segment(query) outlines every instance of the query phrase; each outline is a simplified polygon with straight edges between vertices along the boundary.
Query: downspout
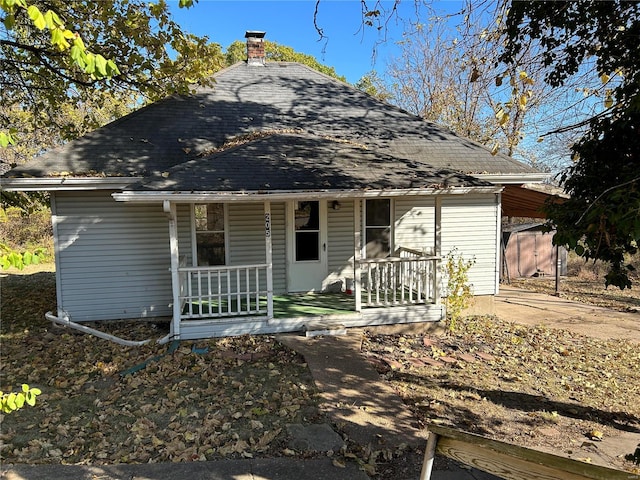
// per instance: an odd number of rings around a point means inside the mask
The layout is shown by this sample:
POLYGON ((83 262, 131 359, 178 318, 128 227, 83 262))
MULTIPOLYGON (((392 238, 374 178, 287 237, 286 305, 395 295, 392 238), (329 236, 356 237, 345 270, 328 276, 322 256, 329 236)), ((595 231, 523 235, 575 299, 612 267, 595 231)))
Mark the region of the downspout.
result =
POLYGON ((54 323, 81 331, 116 343, 125 346, 141 346, 150 342, 150 339, 139 341, 133 341, 120 338, 86 326, 70 320, 69 316, 65 314, 62 319, 51 312, 47 312, 44 317, 54 323))

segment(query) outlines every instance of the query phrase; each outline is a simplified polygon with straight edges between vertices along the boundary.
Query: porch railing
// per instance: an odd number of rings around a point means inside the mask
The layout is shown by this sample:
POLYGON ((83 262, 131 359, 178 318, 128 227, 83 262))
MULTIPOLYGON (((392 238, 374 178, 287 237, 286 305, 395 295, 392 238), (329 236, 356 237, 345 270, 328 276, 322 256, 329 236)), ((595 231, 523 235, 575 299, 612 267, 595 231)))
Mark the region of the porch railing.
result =
POLYGON ((209 267, 179 267, 180 285, 180 299, 182 307, 181 320, 183 320, 267 314, 267 264, 255 264, 253 265, 209 267))
POLYGON ((434 283, 436 279, 436 270, 439 266, 439 257, 431 255, 427 256, 418 251, 402 248, 394 252, 394 256, 376 259, 364 259, 360 261, 362 277, 362 305, 368 307, 391 306, 436 303, 434 283))

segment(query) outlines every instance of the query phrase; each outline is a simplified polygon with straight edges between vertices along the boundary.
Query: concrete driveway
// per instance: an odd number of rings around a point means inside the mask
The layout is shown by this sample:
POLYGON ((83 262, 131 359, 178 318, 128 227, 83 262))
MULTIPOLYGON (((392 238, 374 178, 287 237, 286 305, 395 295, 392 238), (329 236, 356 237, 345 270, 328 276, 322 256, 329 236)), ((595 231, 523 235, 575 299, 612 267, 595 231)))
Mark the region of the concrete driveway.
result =
POLYGON ((554 328, 562 328, 579 334, 601 339, 624 339, 640 343, 640 314, 619 312, 605 308, 584 304, 553 296, 516 288, 508 285, 501 285, 499 294, 495 299, 495 315, 503 319, 529 325, 543 325, 554 328))

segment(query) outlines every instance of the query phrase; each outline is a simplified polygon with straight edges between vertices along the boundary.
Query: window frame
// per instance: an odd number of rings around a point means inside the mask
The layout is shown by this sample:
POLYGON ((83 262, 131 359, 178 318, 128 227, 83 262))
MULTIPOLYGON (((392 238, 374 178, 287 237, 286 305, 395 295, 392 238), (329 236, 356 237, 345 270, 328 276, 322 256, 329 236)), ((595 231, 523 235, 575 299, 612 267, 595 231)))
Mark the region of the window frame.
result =
POLYGON ((191 204, 190 212, 191 220, 191 243, 192 265, 195 267, 220 267, 229 265, 229 225, 228 204, 219 202, 207 202, 205 203, 195 203, 191 204), (197 233, 222 233, 224 240, 224 263, 219 265, 198 265, 197 233), (209 231, 210 230, 202 231, 197 230, 196 219, 196 206, 205 205, 213 205, 215 204, 220 204, 223 208, 223 230, 209 231))
POLYGON ((372 258, 379 258, 377 257, 367 257, 367 230, 370 228, 374 228, 389 227, 389 255, 393 254, 395 247, 395 220, 394 216, 395 206, 394 198, 385 197, 383 198, 365 198, 362 204, 362 241, 361 258, 365 259, 372 258), (389 225, 367 225, 367 205, 369 201, 374 201, 377 200, 387 200, 389 203, 389 225))

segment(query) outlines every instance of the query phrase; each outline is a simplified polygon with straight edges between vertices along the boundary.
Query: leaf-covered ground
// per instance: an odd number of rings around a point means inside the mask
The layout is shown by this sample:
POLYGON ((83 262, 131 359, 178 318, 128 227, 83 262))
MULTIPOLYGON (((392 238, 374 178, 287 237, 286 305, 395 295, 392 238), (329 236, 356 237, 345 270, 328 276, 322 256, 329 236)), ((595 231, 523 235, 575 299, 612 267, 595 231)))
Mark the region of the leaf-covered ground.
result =
MULTIPOLYGON (((247 336, 206 341, 181 342, 172 353, 169 345, 150 344, 142 347, 125 347, 88 335, 57 327, 44 320, 42 313, 55 308, 55 281, 52 273, 36 273, 29 275, 9 275, 2 279, 2 365, 0 369, 0 390, 16 391, 22 382, 42 389, 36 407, 3 416, 1 426, 2 460, 11 463, 101 463, 183 461, 259 455, 293 454, 285 445, 287 423, 321 423, 315 387, 303 359, 268 336, 247 336)), ((115 323, 99 329, 131 339, 158 338, 165 334, 150 324, 115 323)))
MULTIPOLYGON (((0 390, 15 390, 24 382, 43 390, 35 407, 1 417, 0 452, 5 463, 97 463, 183 461, 249 456, 304 455, 287 449, 286 423, 324 423, 313 381, 303 359, 268 336, 251 336, 182 343, 171 353, 168 346, 125 347, 88 335, 56 327, 43 319, 43 312, 55 309, 55 280, 51 272, 29 272, 19 275, 2 275, 0 390)), ((384 335, 366 334, 362 353, 377 358, 385 379, 393 384, 422 423, 441 422, 517 444, 539 448, 589 461, 589 451, 622 433, 640 435, 640 347, 624 341, 600 341, 557 330, 524 327, 484 316, 463 322, 456 333, 439 336, 384 335), (600 444, 593 433, 603 434, 600 444)), ((131 339, 158 338, 166 333, 148 324, 114 323, 97 328, 131 339)), ((396 478, 403 460, 410 464, 407 471, 420 468, 420 454, 378 468, 380 478, 396 478)), ((638 468, 618 455, 608 462, 617 468, 638 468)), ((361 458, 367 455, 352 449, 361 458)))
MULTIPOLYGON (((444 423, 465 430, 523 446, 537 448, 595 464, 599 449, 598 443, 622 435, 635 434, 640 444, 640 348, 638 344, 619 340, 601 341, 554 329, 524 326, 489 317, 471 317, 460 324, 457 332, 439 336, 405 335, 368 335, 363 343, 364 353, 378 359, 379 368, 423 423, 444 423)), ((615 468, 640 472, 632 462, 626 461, 622 450, 619 454, 605 456, 604 462, 615 468)))

